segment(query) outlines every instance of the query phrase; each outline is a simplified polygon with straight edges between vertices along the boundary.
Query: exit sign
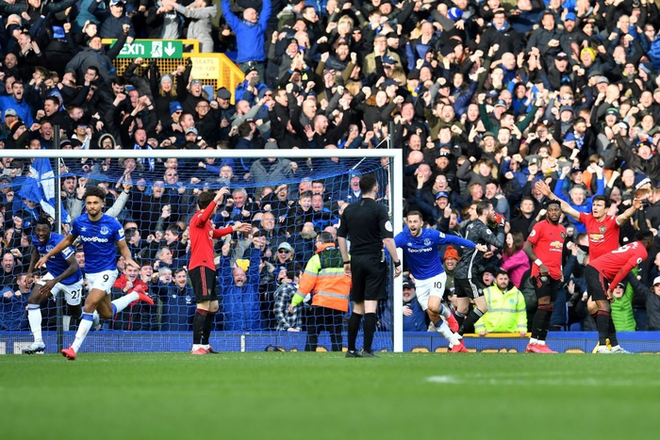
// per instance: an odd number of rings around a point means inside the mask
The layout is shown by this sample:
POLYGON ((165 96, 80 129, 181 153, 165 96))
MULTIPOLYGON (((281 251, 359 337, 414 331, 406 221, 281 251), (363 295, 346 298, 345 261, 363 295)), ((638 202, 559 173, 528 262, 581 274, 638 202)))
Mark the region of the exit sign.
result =
POLYGON ((135 40, 130 44, 125 44, 117 58, 138 58, 179 59, 183 57, 183 44, 181 41, 173 40, 135 40))

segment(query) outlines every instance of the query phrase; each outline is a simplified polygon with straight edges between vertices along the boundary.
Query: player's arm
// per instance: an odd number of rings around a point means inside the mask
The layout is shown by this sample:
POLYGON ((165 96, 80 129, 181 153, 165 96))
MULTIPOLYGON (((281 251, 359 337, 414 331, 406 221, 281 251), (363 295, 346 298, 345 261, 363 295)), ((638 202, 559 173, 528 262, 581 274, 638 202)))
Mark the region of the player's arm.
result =
POLYGON ((567 202, 561 198, 551 191, 550 187, 543 181, 539 180, 534 186, 545 196, 551 199, 559 202, 561 207, 562 212, 568 215, 577 221, 579 221, 580 213, 575 209, 567 202))
POLYGON ((615 277, 610 284, 610 286, 607 291, 608 297, 611 297, 612 287, 623 281, 627 274, 640 262, 641 262, 641 258, 639 258, 634 254, 617 273, 615 277))
POLYGON ((27 272, 28 284, 31 284, 33 276, 33 272, 37 262, 39 259, 39 253, 36 248, 37 247, 33 247, 33 250, 27 272))
POLYGON ((382 240, 385 247, 391 256, 394 262, 395 270, 395 277, 398 277, 401 273, 401 262, 396 251, 396 246, 393 238, 386 238, 382 240))
POLYGON ((342 258, 344 267, 345 273, 350 276, 351 274, 350 258, 349 257, 347 243, 346 238, 338 235, 337 240, 338 244, 342 258))
POLYGON ((39 259, 34 267, 39 268, 43 266, 49 258, 63 251, 66 247, 71 246, 75 239, 73 235, 69 234, 61 240, 55 247, 40 259, 39 259))
POLYGON ((641 202, 639 199, 635 198, 633 201, 632 205, 621 214, 615 218, 618 225, 623 226, 637 211, 641 206, 641 202))
POLYGON ((549 270, 538 257, 535 253, 532 242, 526 241, 523 248, 524 251, 532 263, 538 266, 541 275, 546 276, 549 274, 549 270))
POLYGON ((75 257, 75 253, 72 252, 66 260, 68 266, 66 270, 61 274, 57 277, 55 277, 52 281, 56 284, 66 279, 71 276, 78 271, 79 268, 78 263, 75 257))
POLYGON ((129 248, 126 243, 126 241, 123 237, 121 240, 117 241, 117 244, 119 248, 121 254, 124 258, 126 263, 131 265, 139 270, 140 266, 133 260, 132 255, 129 248))

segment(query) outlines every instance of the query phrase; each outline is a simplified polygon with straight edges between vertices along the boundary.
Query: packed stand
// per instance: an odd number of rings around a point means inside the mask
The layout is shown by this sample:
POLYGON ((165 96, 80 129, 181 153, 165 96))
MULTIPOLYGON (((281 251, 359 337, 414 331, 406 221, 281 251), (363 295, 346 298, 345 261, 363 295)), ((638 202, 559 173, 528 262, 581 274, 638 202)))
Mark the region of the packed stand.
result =
MULTIPOLYGON (((488 199, 505 220, 506 245, 488 252, 480 274, 486 287, 492 285, 504 267, 511 284, 494 285, 504 294, 514 288, 524 297, 529 326, 537 308, 529 278, 530 263, 522 248, 535 223, 545 218, 543 181, 576 212, 589 213, 600 195, 607 215, 622 215, 640 194, 645 201, 621 227, 620 244, 634 240, 635 231, 660 225, 660 155, 657 150, 660 139, 660 42, 658 5, 644 0, 518 1, 515 5, 498 0, 412 1, 248 0, 182 3, 172 0, 131 2, 94 0, 47 2, 0 2, 3 26, 0 101, 3 149, 163 149, 163 159, 70 159, 51 163, 63 172, 62 197, 71 219, 83 212, 82 195, 87 185, 103 185, 141 271, 126 270, 115 286, 114 296, 139 288, 157 299, 157 306, 135 304, 104 327, 128 330, 190 330, 195 305, 186 274, 188 226, 198 192, 228 188, 214 222, 251 222, 254 231, 216 244, 222 308, 216 323, 219 330, 244 331, 304 329, 307 310, 287 311, 290 289, 315 251, 315 237, 322 232, 334 233, 342 207, 361 198, 355 162, 342 159, 244 159, 238 151, 233 159, 167 159, 169 149, 284 149, 401 148, 404 153, 404 211, 421 211, 428 226, 458 236, 477 215, 477 202, 488 199), (172 72, 161 72, 156 63, 136 58, 120 76, 112 64, 124 45, 137 38, 198 38, 202 52, 236 52, 236 61, 246 78, 235 90, 209 90, 191 74, 192 64, 185 61, 172 72), (61 143, 54 146, 54 127, 60 127, 61 143), (115 46, 103 46, 101 38, 117 39, 115 46), (219 29, 212 23, 221 14, 219 29)), ((31 230, 44 211, 25 189, 31 161, 0 159, 3 230, 1 330, 26 330, 24 277, 32 254, 31 230)), ((564 214, 563 284, 551 318, 552 329, 593 329, 583 273, 595 236, 578 220, 564 214)), ((637 276, 616 290, 612 313, 618 330, 660 330, 660 242, 635 271, 637 276)), ((459 250, 442 251, 450 299, 459 250)), ((387 164, 368 163, 362 170, 376 171, 386 199, 387 164)), ((414 279, 404 283, 404 303, 414 296, 414 279)), ((519 309, 504 328, 520 332, 519 309)), ((426 329, 429 321, 418 317, 407 329, 426 329)), ((385 330, 392 324, 385 309, 378 324, 385 330)), ((55 328, 50 307, 43 326, 55 328)), ((488 318, 477 327, 486 334, 488 318)), ((84 254, 76 258, 84 271, 84 254)))

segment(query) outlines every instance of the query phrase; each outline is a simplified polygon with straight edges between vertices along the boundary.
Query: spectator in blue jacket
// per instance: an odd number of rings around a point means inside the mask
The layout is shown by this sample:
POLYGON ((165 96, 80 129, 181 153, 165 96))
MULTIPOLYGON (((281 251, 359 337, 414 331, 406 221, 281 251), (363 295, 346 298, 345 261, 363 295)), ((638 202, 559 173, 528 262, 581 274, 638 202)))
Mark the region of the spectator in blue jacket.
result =
POLYGON ((265 78, 265 71, 264 64, 266 60, 266 55, 265 45, 267 24, 271 13, 271 0, 263 0, 262 13, 258 13, 254 8, 246 8, 243 12, 242 20, 240 19, 231 11, 229 0, 222 0, 221 4, 224 17, 228 24, 236 35, 237 45, 237 62, 240 68, 245 72, 251 67, 255 67, 258 70, 260 78, 265 78))
POLYGON ((262 330, 259 292, 261 253, 259 249, 253 248, 249 260, 249 266, 247 272, 236 263, 232 266, 229 255, 231 245, 231 241, 227 241, 223 246, 218 270, 220 279, 221 299, 224 321, 224 330, 237 332, 262 330))
POLYGON ((165 296, 160 296, 163 302, 162 317, 163 315, 162 331, 192 331, 192 322, 196 308, 194 293, 191 286, 188 282, 187 271, 184 269, 177 269, 174 273, 174 277, 173 284, 164 287, 165 296))
POLYGON ((422 309, 417 299, 415 289, 415 283, 408 279, 403 280, 403 332, 422 332, 427 331, 428 325, 426 313, 422 309))

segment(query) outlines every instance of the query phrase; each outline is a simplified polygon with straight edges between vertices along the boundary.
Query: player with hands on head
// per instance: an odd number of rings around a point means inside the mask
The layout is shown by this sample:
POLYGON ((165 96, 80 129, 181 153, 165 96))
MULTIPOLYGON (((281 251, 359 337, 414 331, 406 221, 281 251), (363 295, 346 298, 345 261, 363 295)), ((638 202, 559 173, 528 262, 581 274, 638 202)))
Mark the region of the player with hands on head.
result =
POLYGON ((197 355, 214 354, 219 353, 210 346, 209 340, 215 317, 219 307, 217 295, 217 274, 214 259, 214 248, 213 239, 217 239, 237 231, 247 233, 251 232, 251 224, 238 222, 220 229, 214 229, 211 218, 216 211, 219 204, 229 192, 228 188, 224 187, 218 190, 214 196, 211 192, 202 192, 197 199, 198 211, 193 215, 189 225, 191 249, 188 268, 197 306, 193 320, 193 345, 190 354, 197 355))
POLYGON ((111 319, 131 303, 140 300, 152 305, 153 301, 148 295, 136 292, 131 293, 111 302, 110 297, 111 289, 118 275, 115 243, 125 260, 125 264, 135 266, 139 271, 140 267, 133 259, 130 250, 126 243, 123 227, 115 218, 103 213, 106 196, 105 190, 99 187, 87 187, 84 198, 87 213, 76 218, 73 222, 71 230, 59 243, 36 263, 35 268, 43 267, 50 258, 60 253, 66 248, 72 245, 76 238, 80 237, 85 256, 85 277, 89 291, 85 303, 81 321, 73 343, 70 347, 62 350, 62 354, 69 360, 75 360, 78 352, 93 323, 95 310, 104 319, 111 319))

